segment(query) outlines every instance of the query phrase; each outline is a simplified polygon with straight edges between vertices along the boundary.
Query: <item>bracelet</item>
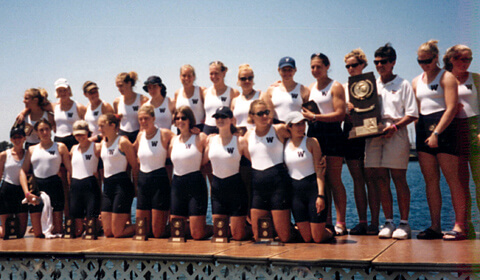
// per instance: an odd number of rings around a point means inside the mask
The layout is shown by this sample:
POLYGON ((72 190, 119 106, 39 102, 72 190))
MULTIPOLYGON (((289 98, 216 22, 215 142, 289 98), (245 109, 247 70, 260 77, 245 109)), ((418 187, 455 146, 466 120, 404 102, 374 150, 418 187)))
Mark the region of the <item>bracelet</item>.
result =
POLYGON ((325 195, 318 194, 317 197, 318 198, 322 198, 324 201, 326 199, 325 195))
POLYGON ((316 116, 317 115, 313 114, 313 119, 311 120, 316 121, 316 116))
POLYGON ((439 135, 440 134, 436 131, 434 131, 433 134, 438 137, 439 135))
POLYGON ((390 126, 394 127, 395 131, 395 132, 399 130, 398 129, 396 125, 397 124, 393 124, 390 126))
POLYGON ((25 195, 25 198, 29 198, 27 197, 32 194, 30 192, 29 193, 28 191, 25 195))

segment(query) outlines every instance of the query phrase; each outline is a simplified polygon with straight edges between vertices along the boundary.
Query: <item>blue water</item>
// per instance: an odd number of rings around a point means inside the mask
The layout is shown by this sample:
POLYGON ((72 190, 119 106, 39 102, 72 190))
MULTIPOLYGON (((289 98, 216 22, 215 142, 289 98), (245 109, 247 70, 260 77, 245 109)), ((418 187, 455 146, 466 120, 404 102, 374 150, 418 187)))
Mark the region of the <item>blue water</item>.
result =
MULTIPOLYGON (((410 225, 413 230, 423 230, 430 226, 430 219, 429 210, 426 198, 425 187, 425 183, 418 162, 410 162, 407 171, 407 181, 409 185, 411 193, 410 216, 409 221, 410 225)), ((358 217, 354 199, 353 182, 346 166, 344 163, 342 171, 342 181, 345 186, 347 194, 347 209, 346 218, 347 228, 353 228, 358 222, 358 217)), ((452 229, 455 222, 453 208, 451 202, 451 198, 449 189, 444 177, 441 177, 442 207, 441 219, 442 225, 442 230, 446 231, 452 229)), ((476 231, 480 232, 480 216, 475 199, 472 202, 472 221, 475 226, 476 231)), ((394 220, 397 225, 400 219, 398 207, 396 200, 396 193, 393 182, 391 184, 394 206, 394 220)), ((209 200, 209 206, 207 212, 207 223, 212 223, 211 218, 211 206, 209 200)), ((471 179, 470 187, 471 193, 473 198, 475 197, 475 187, 471 179)), ((135 199, 132 206, 132 217, 135 217, 136 199, 135 199)), ((384 224, 383 210, 380 214, 380 225, 384 224)), ((333 207, 332 214, 335 219, 335 211, 333 207)), ((370 213, 368 213, 369 217, 368 219, 370 222, 370 213)))

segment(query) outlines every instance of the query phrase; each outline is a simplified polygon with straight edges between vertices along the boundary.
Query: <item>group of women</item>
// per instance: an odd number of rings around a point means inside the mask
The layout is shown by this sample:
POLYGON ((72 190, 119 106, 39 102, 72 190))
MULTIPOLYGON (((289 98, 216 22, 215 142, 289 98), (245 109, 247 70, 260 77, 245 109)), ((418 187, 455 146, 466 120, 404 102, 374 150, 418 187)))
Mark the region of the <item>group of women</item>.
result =
MULTIPOLYGON (((78 237, 83 233, 83 218, 100 217, 106 237, 125 237, 134 235, 134 225, 130 224, 132 198, 137 197, 136 219, 146 219, 149 233, 157 238, 166 236, 168 221, 173 218, 185 218, 192 238, 203 239, 210 234, 206 216, 209 195, 206 180, 211 184, 212 218, 229 218, 231 237, 237 241, 250 237, 249 222, 254 238, 258 240, 258 220, 266 216, 272 218, 276 234, 283 243, 291 240, 294 231, 289 218, 293 214, 297 229, 304 242, 324 242, 339 234, 346 234, 346 191, 341 179, 342 165, 345 158, 354 182, 355 199, 360 223, 350 230, 351 234, 378 234, 380 205, 388 207, 388 199, 364 169, 365 139, 347 139, 346 135, 352 126, 349 113, 353 108, 348 99, 348 88, 327 76, 331 61, 322 52, 311 55, 311 72, 316 81, 307 88, 293 80, 297 70, 294 58, 284 56, 277 67, 281 80, 272 84, 266 92, 254 89, 254 71, 248 64, 240 65, 238 72, 239 91, 225 84, 225 78, 228 68, 218 60, 208 65, 212 86, 206 89, 195 85, 196 71, 190 64, 180 67, 181 89, 176 91, 173 98, 167 97, 167 88, 159 76, 151 76, 144 83, 143 89, 150 97, 134 92, 138 78, 136 72, 120 73, 116 79, 116 85, 121 95, 114 100, 113 106, 100 99, 98 85, 88 80, 82 87, 89 104, 85 107, 72 99, 72 91, 66 78, 55 81, 57 103, 50 103, 44 90, 29 88, 24 95, 25 110, 20 113, 11 134, 12 148, 0 154, 0 172, 4 179, 0 194, 0 216, 3 227, 8 216, 14 214, 20 219, 22 236, 25 232, 29 210, 35 237, 43 236, 41 214, 44 205, 39 190, 49 195, 53 214, 52 233, 61 233, 63 213, 75 219, 78 237), (302 106, 312 100, 318 106, 318 113, 302 106), (333 227, 331 205, 336 208, 336 221, 333 227), (371 223, 367 223, 367 203, 371 212, 371 223), (21 203, 22 198, 27 198, 28 207, 21 203), (170 130, 173 123, 177 131, 170 130)), ((469 47, 459 45, 450 48, 444 56, 445 71, 438 66, 439 54, 435 40, 421 45, 418 51, 418 62, 424 72, 412 82, 420 113, 417 125, 417 141, 420 165, 425 178, 427 196, 432 222, 432 226, 419 234, 419 238, 442 238, 440 222, 441 198, 439 184, 440 168, 444 174, 451 190, 456 219, 454 229, 443 237, 447 240, 465 239, 473 228, 469 223, 471 198, 468 190, 469 172, 464 172, 469 162, 476 185, 480 182, 478 154, 479 76, 467 71, 473 56, 469 47)), ((345 56, 346 69, 351 76, 359 75, 368 63, 362 50, 356 49, 345 56)), ((391 78, 394 60, 382 60, 376 56, 375 64, 382 78, 391 78), (393 62, 389 73, 382 75, 381 68, 393 62)), ((392 123, 385 128, 385 137, 391 137, 403 123, 392 123)), ((389 174, 395 178, 396 170, 391 168, 389 174)), ((477 202, 480 196, 477 186, 477 202)))

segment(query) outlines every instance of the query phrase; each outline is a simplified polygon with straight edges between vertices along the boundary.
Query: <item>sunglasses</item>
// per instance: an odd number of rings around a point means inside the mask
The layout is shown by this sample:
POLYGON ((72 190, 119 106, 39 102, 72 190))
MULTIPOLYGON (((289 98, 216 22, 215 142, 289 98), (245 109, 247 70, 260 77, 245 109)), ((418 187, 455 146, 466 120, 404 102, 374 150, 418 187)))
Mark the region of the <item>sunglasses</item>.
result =
POLYGON ((417 62, 420 64, 428 64, 432 63, 435 57, 431 57, 433 58, 421 60, 417 58, 417 62))
POLYGON ((359 63, 355 63, 353 64, 349 64, 345 65, 345 67, 346 69, 355 68, 361 64, 359 63))
POLYGON ((230 118, 228 116, 224 115, 217 115, 213 117, 216 119, 225 119, 230 118))
POLYGON ((268 115, 270 114, 270 110, 266 110, 264 111, 260 111, 252 114, 259 116, 260 117, 261 117, 265 115, 269 116, 268 115))
POLYGON ((373 61, 375 65, 379 65, 380 64, 384 65, 388 63, 390 60, 388 59, 384 59, 380 60, 375 60, 373 61))
POLYGON ((251 81, 252 81, 254 77, 253 76, 250 76, 246 77, 240 77, 239 80, 243 82, 248 81, 246 80, 251 81))
POLYGON ((176 121, 180 120, 185 121, 188 119, 186 116, 181 116, 183 117, 175 117, 175 121, 176 121))

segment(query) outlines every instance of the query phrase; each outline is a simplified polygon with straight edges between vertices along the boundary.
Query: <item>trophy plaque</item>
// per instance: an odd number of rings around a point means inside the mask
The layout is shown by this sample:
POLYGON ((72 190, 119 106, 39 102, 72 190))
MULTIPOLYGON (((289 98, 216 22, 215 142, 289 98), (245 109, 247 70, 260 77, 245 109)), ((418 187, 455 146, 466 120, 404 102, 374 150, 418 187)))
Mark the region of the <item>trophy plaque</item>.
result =
POLYGON ((350 113, 352 120, 353 127, 349 135, 349 139, 365 137, 374 137, 382 134, 385 126, 381 122, 381 113, 379 105, 375 76, 372 71, 364 74, 349 77, 348 88, 350 100, 354 107, 354 108, 350 113))
POLYGON ((257 243, 269 243, 273 242, 274 239, 273 234, 273 223, 271 218, 267 216, 266 217, 262 217, 258 219, 258 238, 257 243))
POLYGON ((134 234, 133 240, 142 241, 146 241, 148 240, 147 231, 147 220, 144 216, 144 218, 140 219, 137 220, 136 225, 135 236, 134 234))
POLYGON ((64 230, 64 234, 63 238, 68 239, 74 239, 76 236, 75 220, 73 218, 69 217, 65 219, 64 230))
POLYGON ((171 230, 171 237, 169 238, 169 242, 185 242, 185 220, 182 218, 172 218, 170 226, 171 230))
POLYGON ((97 219, 93 217, 87 219, 85 234, 83 238, 83 239, 92 240, 96 240, 97 238, 97 219))
POLYGON ((215 218, 213 222, 213 236, 211 241, 215 243, 228 243, 229 241, 229 236, 228 238, 229 230, 229 226, 228 219, 226 218, 215 218))
POLYGON ((6 219, 5 226, 5 231, 3 239, 5 240, 14 239, 20 238, 19 232, 20 234, 20 228, 19 221, 18 217, 14 216, 10 216, 6 219))

